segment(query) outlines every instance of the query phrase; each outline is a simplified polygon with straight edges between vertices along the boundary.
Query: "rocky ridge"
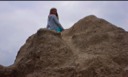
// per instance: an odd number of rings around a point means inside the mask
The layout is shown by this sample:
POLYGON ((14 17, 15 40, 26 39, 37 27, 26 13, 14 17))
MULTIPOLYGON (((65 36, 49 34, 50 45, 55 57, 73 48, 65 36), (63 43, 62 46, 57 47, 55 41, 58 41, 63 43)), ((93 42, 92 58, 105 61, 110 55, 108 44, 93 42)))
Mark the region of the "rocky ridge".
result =
POLYGON ((84 17, 77 22, 70 28, 60 33, 59 33, 45 29, 39 29, 36 33, 32 35, 27 39, 25 44, 22 46, 17 54, 16 59, 13 65, 7 66, 9 67, 0 66, 0 77, 128 77, 127 73, 128 67, 128 32, 120 28, 101 18, 99 18, 93 15, 92 15, 84 17))

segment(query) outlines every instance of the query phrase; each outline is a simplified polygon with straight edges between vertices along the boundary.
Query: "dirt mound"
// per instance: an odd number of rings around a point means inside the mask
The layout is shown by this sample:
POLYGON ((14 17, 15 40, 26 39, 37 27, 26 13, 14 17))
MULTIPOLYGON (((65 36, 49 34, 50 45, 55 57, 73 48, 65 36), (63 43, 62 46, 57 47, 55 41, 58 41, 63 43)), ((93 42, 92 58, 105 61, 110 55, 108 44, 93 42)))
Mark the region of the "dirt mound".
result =
MULTIPOLYGON (((19 70, 19 71, 23 73, 27 73, 34 72, 36 70, 41 70, 54 68, 58 68, 62 66, 67 65, 65 63, 70 60, 73 61, 70 59, 74 59, 72 57, 73 55, 71 49, 67 46, 63 40, 62 41, 61 35, 62 34, 51 31, 43 29, 39 29, 37 33, 29 37, 29 38, 26 42, 24 46, 22 47, 18 53, 17 58, 16 56, 15 64, 19 70)), ((69 62, 68 64, 70 64, 69 62)))
POLYGON ((77 22, 70 28, 66 30, 61 33, 57 33, 53 31, 50 31, 46 29, 40 29, 34 34, 27 39, 26 43, 22 46, 17 55, 14 64, 8 67, 0 66, 0 77, 126 77, 128 76, 127 72, 128 62, 128 32, 118 27, 103 19, 95 17, 93 14, 82 19, 77 22))

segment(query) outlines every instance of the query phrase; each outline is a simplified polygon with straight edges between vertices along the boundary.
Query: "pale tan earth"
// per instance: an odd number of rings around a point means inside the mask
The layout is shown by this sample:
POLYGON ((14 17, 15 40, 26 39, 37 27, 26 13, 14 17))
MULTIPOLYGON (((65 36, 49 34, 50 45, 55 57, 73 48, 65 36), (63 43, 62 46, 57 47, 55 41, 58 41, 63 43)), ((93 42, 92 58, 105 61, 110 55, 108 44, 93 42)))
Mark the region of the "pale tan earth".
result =
POLYGON ((0 77, 128 77, 128 32, 120 28, 101 18, 99 18, 93 15, 89 15, 81 19, 77 22, 70 28, 69 29, 65 29, 63 32, 59 33, 45 29, 39 29, 36 33, 32 35, 27 39, 25 44, 21 47, 17 54, 14 64, 7 67, 1 65, 0 68, 0 77))

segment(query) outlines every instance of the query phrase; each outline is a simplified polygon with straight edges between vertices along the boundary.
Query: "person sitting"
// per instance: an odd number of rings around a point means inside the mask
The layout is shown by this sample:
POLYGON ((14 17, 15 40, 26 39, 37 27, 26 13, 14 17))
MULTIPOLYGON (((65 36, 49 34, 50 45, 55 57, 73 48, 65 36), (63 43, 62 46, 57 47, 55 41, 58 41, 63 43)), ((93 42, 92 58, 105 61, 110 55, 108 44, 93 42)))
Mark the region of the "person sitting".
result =
POLYGON ((47 29, 56 31, 57 32, 62 32, 64 29, 60 23, 59 21, 59 17, 57 11, 57 9, 55 8, 51 8, 50 11, 48 18, 47 29))

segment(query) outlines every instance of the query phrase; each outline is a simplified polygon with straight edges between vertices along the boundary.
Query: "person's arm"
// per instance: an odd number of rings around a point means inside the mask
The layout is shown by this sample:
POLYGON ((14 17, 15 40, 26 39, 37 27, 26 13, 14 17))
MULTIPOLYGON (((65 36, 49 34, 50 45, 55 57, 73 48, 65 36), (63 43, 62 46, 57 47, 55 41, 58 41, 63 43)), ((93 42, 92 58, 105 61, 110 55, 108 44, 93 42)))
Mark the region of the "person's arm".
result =
POLYGON ((56 23, 58 27, 61 27, 63 29, 62 25, 61 25, 56 16, 53 16, 53 19, 55 23, 56 23))
POLYGON ((50 29, 50 27, 47 23, 47 29, 50 29))
POLYGON ((49 22, 49 18, 48 16, 47 23, 47 27, 45 28, 50 29, 49 22))

